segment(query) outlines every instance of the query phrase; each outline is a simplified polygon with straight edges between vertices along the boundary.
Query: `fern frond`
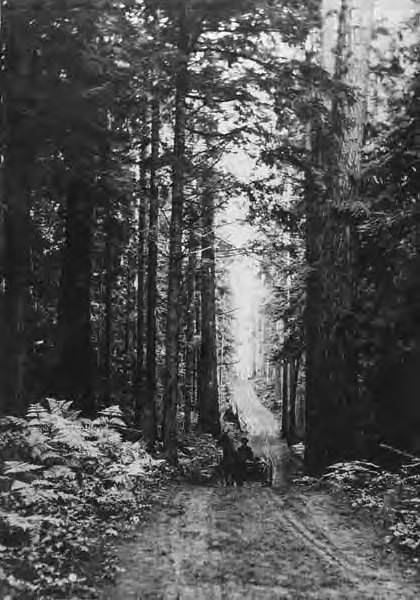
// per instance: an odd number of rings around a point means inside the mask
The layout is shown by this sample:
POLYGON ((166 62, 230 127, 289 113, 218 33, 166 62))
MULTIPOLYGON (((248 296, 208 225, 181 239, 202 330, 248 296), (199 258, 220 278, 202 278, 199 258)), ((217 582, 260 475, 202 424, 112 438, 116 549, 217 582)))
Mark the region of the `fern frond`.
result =
POLYGON ((41 453, 40 456, 41 461, 45 464, 46 463, 50 463, 48 464, 53 465, 62 466, 66 459, 66 457, 62 452, 60 453, 51 450, 47 450, 47 451, 41 453))
POLYGON ((12 416, 6 416, 1 418, 0 419, 0 429, 4 429, 8 430, 12 428, 19 429, 25 428, 27 425, 26 419, 12 416))
POLYGON ((54 479, 59 478, 63 479, 70 476, 74 478, 74 471, 69 467, 65 465, 54 465, 47 469, 44 473, 44 477, 54 479))
POLYGON ((115 430, 108 427, 99 427, 93 434, 93 440, 100 445, 106 444, 111 445, 120 445, 122 441, 122 437, 120 432, 115 430))
POLYGON ((88 429, 92 430, 94 426, 101 427, 106 427, 108 422, 108 421, 107 417, 103 416, 99 416, 89 423, 85 424, 85 427, 88 431, 88 429))
POLYGON ((32 485, 25 482, 17 480, 14 480, 11 485, 10 490, 11 491, 13 492, 25 490, 32 490, 32 485))
POLYGON ((91 442, 87 438, 86 433, 82 427, 76 422, 67 420, 57 415, 56 414, 54 421, 54 433, 52 439, 53 442, 65 446, 70 449, 79 451, 84 454, 94 457, 99 454, 98 448, 91 442))
POLYGON ((38 465, 21 461, 5 461, 4 466, 4 475, 18 474, 22 474, 35 471, 41 470, 45 467, 38 465))
POLYGON ((118 405, 114 405, 107 407, 99 411, 99 415, 104 416, 109 418, 113 418, 113 417, 122 419, 124 415, 121 409, 118 405))
POLYGON ((77 419, 80 415, 80 411, 72 409, 73 401, 71 400, 58 400, 50 397, 46 399, 49 410, 51 414, 59 415, 68 419, 73 420, 77 419))
POLYGON ((0 509, 0 521, 3 521, 4 524, 10 528, 14 528, 22 530, 27 531, 33 528, 34 524, 33 517, 25 517, 13 512, 7 512, 0 509))
POLYGON ((27 411, 26 416, 29 421, 39 421, 41 422, 48 418, 48 411, 39 403, 33 403, 28 407, 27 411))
POLYGON ((127 426, 125 422, 121 419, 116 417, 112 417, 109 422, 109 425, 123 430, 127 428, 127 426))

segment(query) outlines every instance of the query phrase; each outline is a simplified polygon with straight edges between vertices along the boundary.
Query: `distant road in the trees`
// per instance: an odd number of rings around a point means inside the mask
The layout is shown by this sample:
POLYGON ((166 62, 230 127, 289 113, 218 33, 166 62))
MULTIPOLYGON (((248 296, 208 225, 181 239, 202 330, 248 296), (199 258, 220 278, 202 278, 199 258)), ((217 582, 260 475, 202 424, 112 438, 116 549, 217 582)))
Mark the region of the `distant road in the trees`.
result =
POLYGON ((273 600, 278 599, 301 600, 365 600, 420 599, 420 584, 408 570, 401 558, 393 553, 384 553, 383 535, 370 524, 359 520, 325 493, 301 488, 293 484, 294 463, 286 446, 279 440, 277 424, 271 414, 258 400, 250 382, 238 381, 235 385, 235 397, 242 419, 246 420, 251 442, 258 451, 268 453, 277 463, 273 489, 250 483, 243 488, 176 486, 168 495, 167 508, 158 512, 140 530, 134 541, 120 547, 119 556, 123 570, 116 585, 102 594, 102 600, 273 600))

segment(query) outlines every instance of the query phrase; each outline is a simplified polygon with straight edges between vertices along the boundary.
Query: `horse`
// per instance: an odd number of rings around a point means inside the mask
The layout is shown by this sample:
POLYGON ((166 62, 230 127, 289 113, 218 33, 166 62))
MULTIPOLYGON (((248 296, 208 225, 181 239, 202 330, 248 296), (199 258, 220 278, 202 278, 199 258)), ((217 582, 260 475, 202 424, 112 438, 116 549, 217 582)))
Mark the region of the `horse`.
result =
POLYGON ((240 459, 236 450, 233 442, 227 432, 223 432, 219 439, 219 445, 222 447, 223 455, 220 465, 221 473, 226 486, 232 486, 235 482, 237 486, 242 486, 244 481, 244 477, 242 461, 240 459))

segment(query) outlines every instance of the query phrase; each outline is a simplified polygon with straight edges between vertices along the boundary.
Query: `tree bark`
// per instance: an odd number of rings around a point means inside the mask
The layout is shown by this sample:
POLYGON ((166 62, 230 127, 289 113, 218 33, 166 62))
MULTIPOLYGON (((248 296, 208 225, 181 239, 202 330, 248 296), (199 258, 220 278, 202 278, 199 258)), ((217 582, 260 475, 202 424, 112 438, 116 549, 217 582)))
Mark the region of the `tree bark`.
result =
POLYGON ((146 288, 145 284, 146 266, 146 229, 147 225, 146 221, 147 199, 147 174, 146 159, 148 143, 147 104, 146 99, 144 99, 141 113, 142 125, 140 155, 140 168, 139 189, 138 212, 137 245, 137 302, 136 311, 137 315, 136 330, 136 358, 135 381, 135 419, 138 425, 141 423, 141 418, 144 390, 145 392, 145 339, 146 325, 145 314, 146 310, 145 296, 146 288))
POLYGON ((202 204, 202 250, 201 279, 201 336, 199 382, 199 404, 198 425, 202 431, 216 435, 220 434, 220 418, 218 394, 217 369, 216 322, 215 277, 214 199, 210 181, 203 191, 202 204))
POLYGON ((288 365, 288 361, 284 358, 282 361, 282 419, 282 437, 286 439, 288 435, 289 427, 289 380, 288 365))
POLYGON ((63 251, 58 318, 58 342, 57 347, 59 359, 58 386, 62 396, 75 401, 77 407, 87 416, 93 416, 96 407, 92 387, 92 371, 93 355, 91 337, 90 306, 91 264, 93 218, 93 196, 90 182, 75 177, 70 183, 67 196, 65 223, 65 243, 63 251))
POLYGON ((325 173, 324 184, 320 186, 316 179, 308 177, 307 188, 306 251, 309 268, 307 287, 307 303, 305 317, 307 358, 306 362, 307 382, 306 422, 307 428, 306 463, 311 471, 319 470, 330 463, 343 458, 353 458, 356 452, 357 410, 357 365, 351 317, 354 304, 355 283, 353 273, 357 245, 351 224, 351 204, 357 196, 362 146, 362 137, 366 111, 366 83, 368 79, 368 57, 371 34, 372 2, 359 0, 323 0, 322 66, 335 78, 351 87, 355 96, 352 100, 342 91, 333 100, 323 99, 326 108, 331 111, 331 131, 311 131, 310 146, 315 164, 325 173), (314 190, 326 189, 319 192, 316 204, 314 200, 314 190))
POLYGON ((276 409, 281 406, 282 394, 282 381, 281 364, 277 361, 276 361, 274 369, 275 384, 275 388, 274 407, 276 409))
POLYGON ((15 91, 4 75, 13 73, 20 86, 30 84, 29 78, 32 73, 32 52, 27 43, 25 30, 8 13, 8 9, 5 4, 1 31, 2 35, 1 48, 7 70, 2 72, 1 110, 2 124, 4 128, 1 132, 1 152, 4 158, 0 167, 2 178, 0 196, 2 203, 0 209, 1 232, 0 236, 2 264, 1 268, 4 290, 1 300, 1 311, 0 324, 2 328, 0 346, 0 413, 22 414, 26 408, 25 389, 25 375, 28 347, 28 314, 30 306, 30 208, 27 177, 27 170, 32 164, 33 158, 29 143, 23 143, 25 116, 21 98, 16 102, 15 91))
MULTIPOLYGON (((8 353, 8 345, 7 341, 10 335, 7 329, 7 321, 5 307, 5 296, 4 292, 5 284, 6 237, 5 222, 5 206, 4 173, 5 151, 7 126, 6 105, 6 93, 2 78, 0 85, 0 330, 3 334, 0 343, 0 415, 5 414, 8 409, 8 393, 6 387, 7 374, 6 363, 6 357, 8 353)), ((5 30, 2 6, 0 6, 0 54, 5 63, 3 70, 7 69, 7 61, 5 39, 5 30)), ((3 78, 3 73, 0 77, 3 78)))
POLYGON ((149 205, 148 252, 147 267, 147 299, 146 322, 146 351, 145 366, 146 374, 144 402, 142 418, 142 426, 145 439, 148 443, 153 443, 157 438, 157 372, 156 359, 157 325, 156 319, 157 297, 158 242, 159 226, 159 194, 157 176, 159 157, 160 133, 160 107, 159 90, 154 86, 151 110, 151 145, 149 191, 150 200, 149 205))
POLYGON ((182 271, 182 236, 185 169, 186 99, 188 88, 188 45, 187 8, 186 3, 182 8, 179 23, 180 28, 178 46, 179 63, 176 78, 175 111, 174 144, 174 159, 172 173, 172 206, 170 228, 167 314, 165 346, 166 350, 166 381, 164 399, 164 419, 163 428, 164 446, 168 459, 172 464, 177 462, 177 425, 176 421, 178 398, 179 325, 179 300, 182 271))
POLYGON ((21 155, 9 144, 5 161, 5 214, 4 218, 5 238, 5 255, 4 274, 5 282, 4 305, 4 326, 2 343, 4 350, 2 368, 3 372, 2 399, 0 403, 3 411, 12 414, 23 414, 25 407, 25 370, 27 355, 27 321, 29 306, 30 266, 29 233, 29 202, 21 171, 21 155))
POLYGON ((193 406, 197 407, 199 404, 199 394, 198 375, 201 368, 200 363, 201 334, 201 289, 202 285, 201 280, 201 256, 197 254, 197 264, 195 276, 194 308, 195 320, 195 336, 196 342, 194 345, 194 372, 193 381, 194 385, 193 392, 193 406), (200 343, 197 343, 199 339, 200 343))
POLYGON ((111 397, 112 362, 111 358, 112 348, 112 324, 113 320, 112 309, 112 292, 114 276, 113 253, 113 219, 110 213, 111 207, 108 205, 106 209, 107 213, 105 220, 105 263, 104 267, 105 271, 104 292, 104 330, 101 361, 102 379, 102 400, 105 405, 109 405, 111 397))
POLYGON ((335 415, 331 414, 332 424, 330 437, 335 437, 331 456, 333 460, 356 457, 358 452, 360 401, 358 395, 357 366, 357 350, 355 344, 355 326, 350 316, 353 312, 357 293, 355 270, 358 242, 349 207, 358 198, 363 137, 367 110, 367 85, 369 70, 369 55, 372 32, 372 22, 373 0, 342 0, 339 14, 335 74, 336 78, 351 87, 355 97, 350 99, 347 94, 337 94, 333 102, 332 113, 333 143, 334 155, 330 157, 331 189, 334 208, 338 208, 342 215, 341 223, 331 231, 331 238, 334 242, 333 253, 330 257, 332 276, 329 280, 331 303, 335 313, 333 319, 337 330, 331 340, 332 346, 329 350, 331 367, 330 394, 335 396, 335 415), (338 291, 339 303, 334 302, 338 291))
POLYGON ((197 234, 194 228, 195 223, 193 219, 193 223, 190 226, 188 246, 188 260, 186 276, 186 289, 187 293, 186 310, 185 318, 186 322, 185 327, 185 339, 186 343, 185 356, 185 374, 184 397, 184 429, 186 433, 190 432, 191 426, 191 415, 194 404, 194 387, 195 353, 194 341, 195 333, 195 297, 196 279, 197 259, 198 243, 197 234))
POLYGON ((290 399, 289 405, 288 434, 288 443, 296 443, 297 438, 296 419, 296 410, 297 386, 299 374, 300 362, 300 357, 292 357, 290 364, 290 389, 289 393, 290 399))
POLYGON ((125 282, 125 329, 124 368, 125 382, 127 386, 127 391, 133 388, 131 377, 133 373, 133 362, 132 358, 135 351, 135 338, 134 334, 137 321, 133 322, 132 316, 136 305, 136 298, 134 288, 134 281, 136 270, 136 259, 135 252, 131 252, 131 248, 127 248, 125 282))

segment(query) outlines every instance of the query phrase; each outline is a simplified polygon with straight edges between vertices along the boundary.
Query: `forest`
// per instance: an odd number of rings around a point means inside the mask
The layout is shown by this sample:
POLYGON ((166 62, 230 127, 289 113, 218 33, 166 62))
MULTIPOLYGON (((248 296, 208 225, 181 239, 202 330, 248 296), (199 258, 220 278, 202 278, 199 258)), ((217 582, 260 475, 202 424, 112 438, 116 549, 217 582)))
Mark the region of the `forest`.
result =
MULTIPOLYGON (((259 367, 251 374, 268 407, 279 412, 283 437, 289 445, 303 442, 305 471, 315 477, 337 462, 369 461, 388 466, 398 457, 415 458, 420 454, 420 180, 419 7, 416 1, 397 29, 383 19, 371 0, 7 0, 1 2, 0 144, 0 555, 8 545, 27 548, 10 559, 15 578, 6 585, 29 595, 49 584, 45 568, 36 586, 33 575, 16 576, 16 559, 26 564, 29 545, 39 543, 45 528, 64 530, 52 508, 59 495, 64 506, 85 477, 93 499, 95 485, 113 487, 112 461, 127 465, 126 480, 146 478, 152 491, 163 474, 177 470, 190 435, 209 444, 222 432, 223 412, 232 404, 236 356, 230 268, 237 255, 254 257, 269 293, 258 316, 259 367), (258 234, 247 247, 238 248, 219 232, 233 198, 246 208, 246 220, 258 234), (227 157, 248 155, 256 169, 242 178, 229 169, 227 157), (57 492, 58 480, 66 480, 68 488, 57 492), (134 457, 134 443, 141 449, 141 459, 134 457)), ((77 591, 73 572, 44 597, 60 597, 56 589, 77 591)), ((107 517, 124 501, 117 495, 104 512, 107 517)), ((63 568, 56 548, 55 570, 63 568)))

